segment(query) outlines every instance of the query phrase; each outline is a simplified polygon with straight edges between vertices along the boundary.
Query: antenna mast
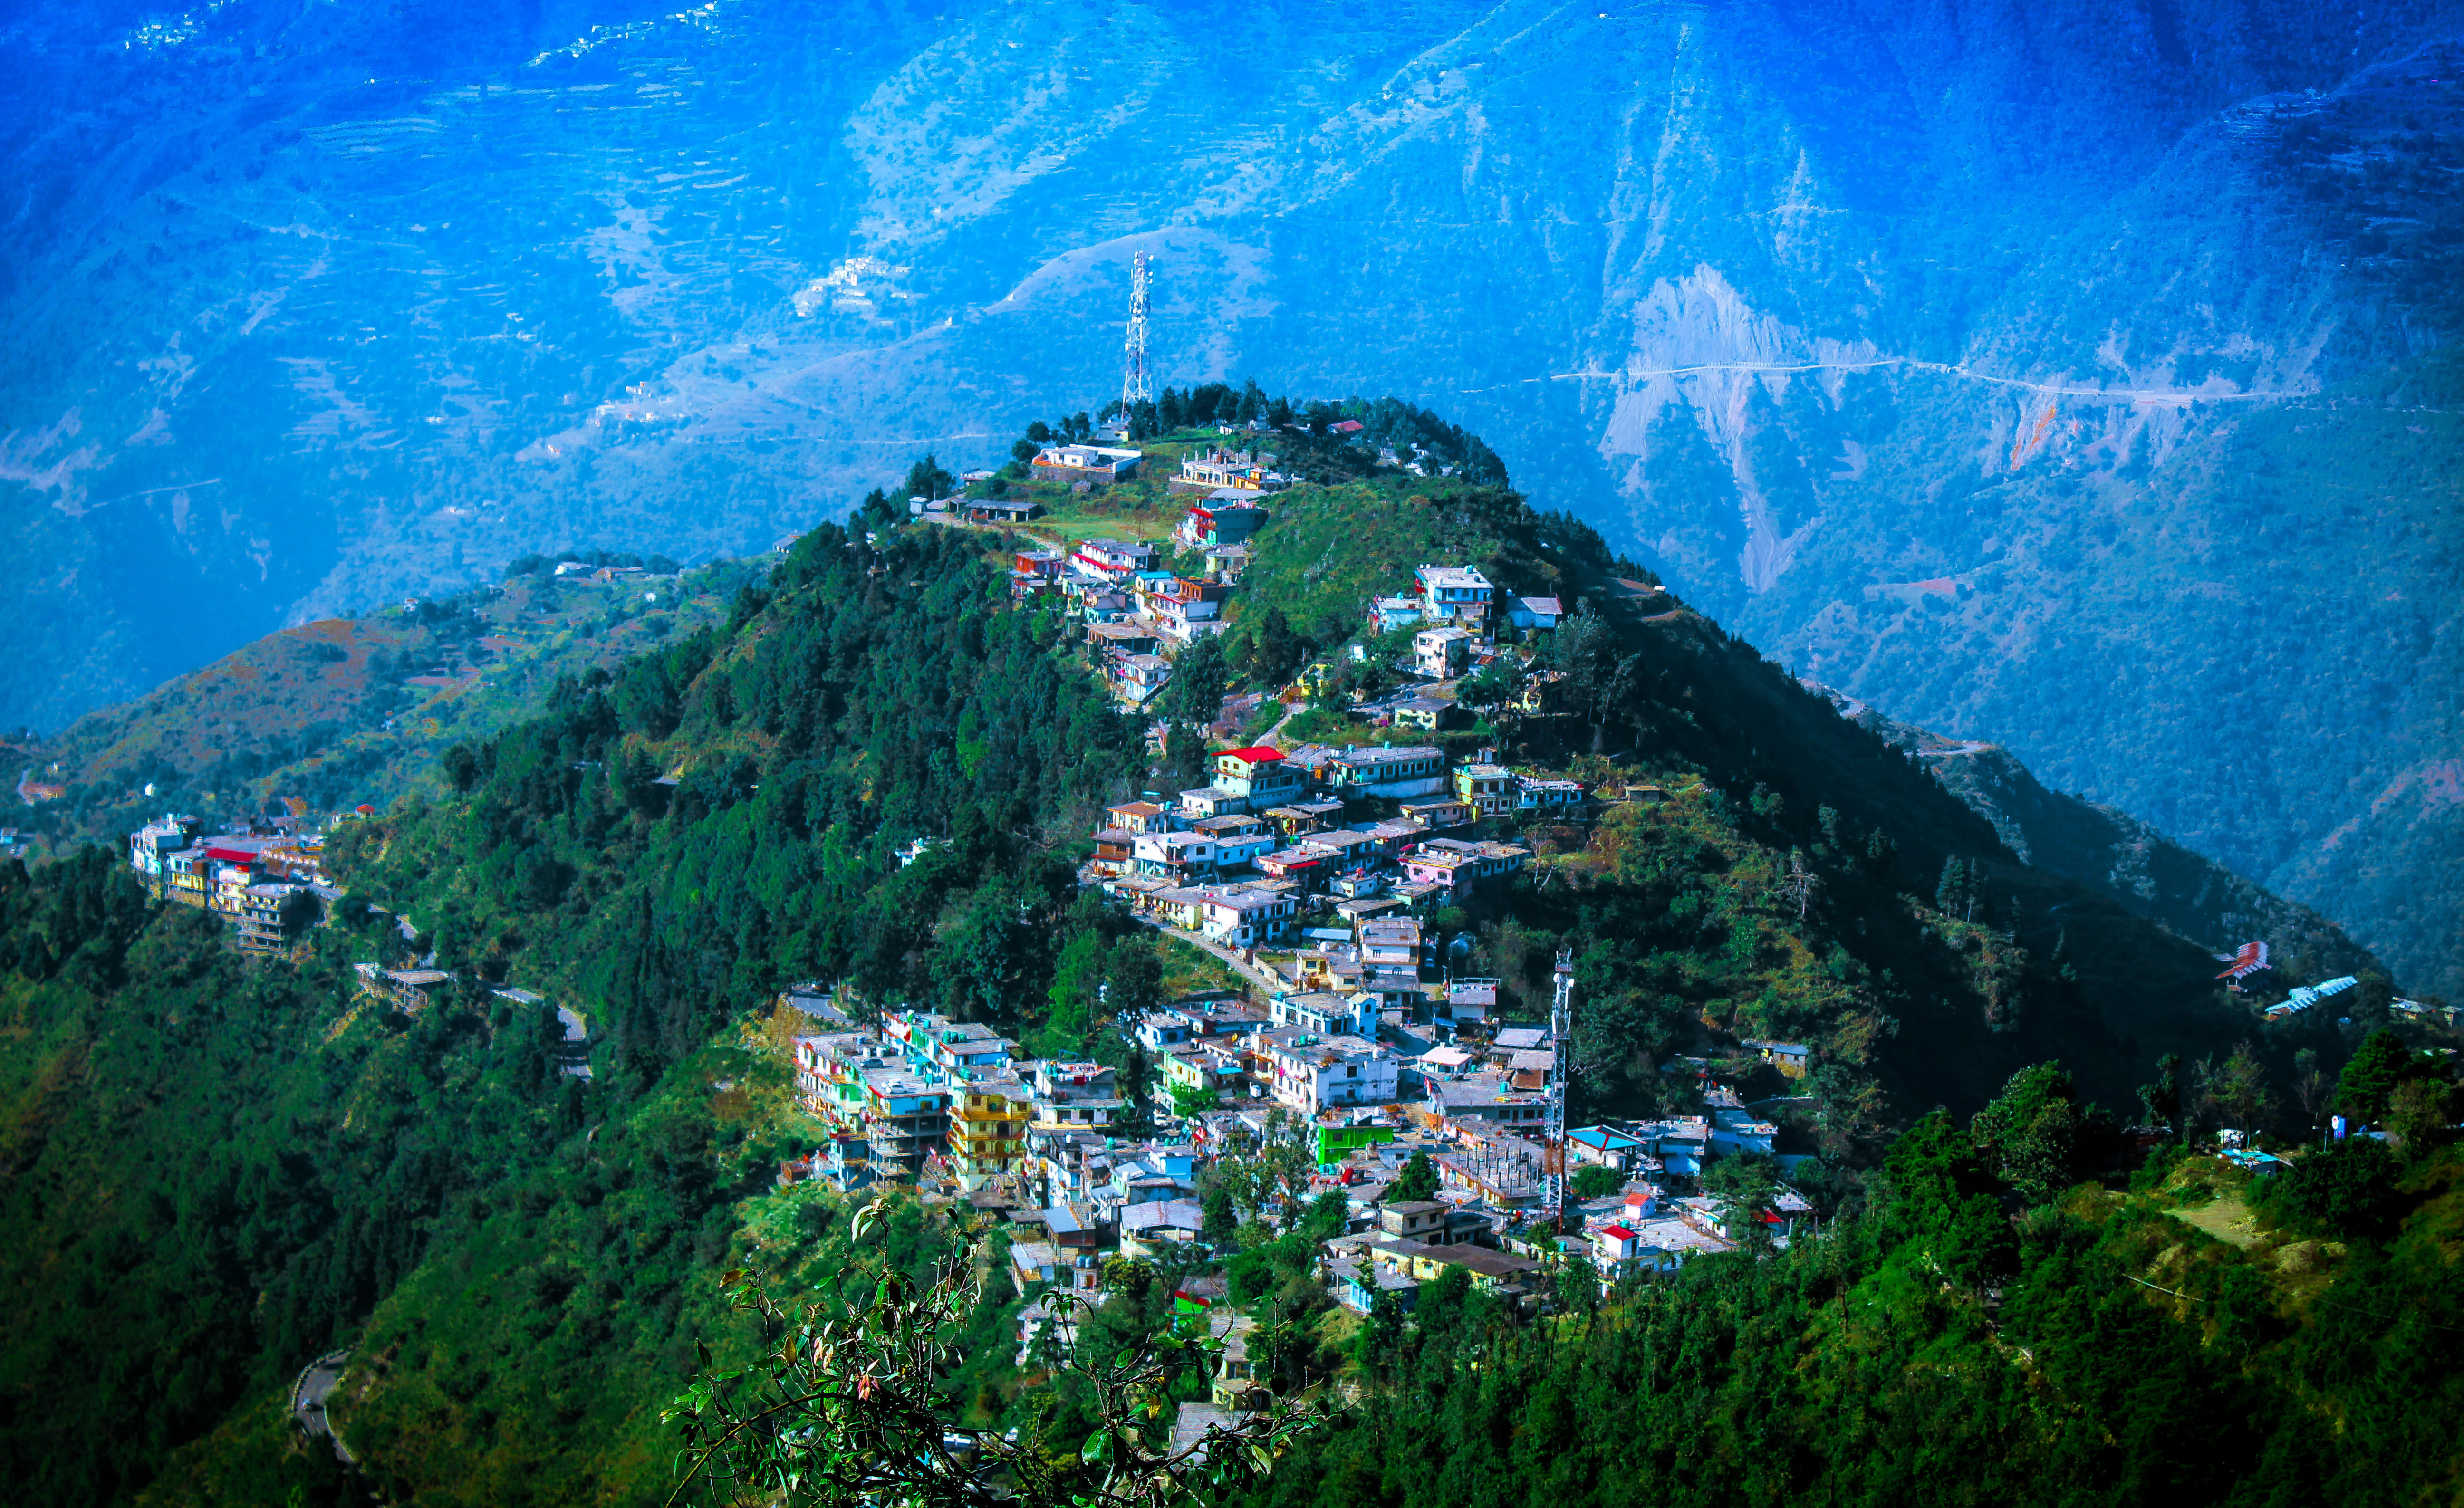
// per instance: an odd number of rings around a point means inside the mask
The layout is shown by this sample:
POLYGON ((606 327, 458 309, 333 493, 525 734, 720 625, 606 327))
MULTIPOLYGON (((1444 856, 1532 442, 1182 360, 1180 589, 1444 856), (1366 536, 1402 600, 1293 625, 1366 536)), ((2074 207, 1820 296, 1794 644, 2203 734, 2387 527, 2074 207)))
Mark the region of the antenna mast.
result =
POLYGON ((1124 350, 1124 372, 1120 406, 1125 424, 1136 404, 1153 400, 1154 394, 1148 362, 1149 292, 1149 255, 1142 251, 1133 256, 1132 295, 1124 350))
POLYGON ((1573 984, 1571 949, 1563 949, 1556 957, 1551 1024, 1552 1053, 1547 1089, 1547 1133, 1544 1157, 1543 1204, 1551 1213, 1559 1234, 1567 1231, 1568 1160, 1567 1095, 1571 1074, 1572 994, 1573 984))

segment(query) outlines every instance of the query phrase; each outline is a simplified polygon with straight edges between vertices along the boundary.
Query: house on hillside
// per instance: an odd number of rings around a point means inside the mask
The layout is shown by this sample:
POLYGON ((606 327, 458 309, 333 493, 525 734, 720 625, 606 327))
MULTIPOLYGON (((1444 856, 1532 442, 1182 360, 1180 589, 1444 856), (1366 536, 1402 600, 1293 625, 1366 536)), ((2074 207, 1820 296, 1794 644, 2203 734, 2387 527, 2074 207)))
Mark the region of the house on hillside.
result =
POLYGON ((1268 516, 1266 511, 1244 500, 1246 494, 1229 490, 1221 490, 1188 508, 1175 534, 1181 543, 1192 548, 1242 546, 1264 526, 1268 516))
POLYGON ((1422 564, 1416 573, 1431 621, 1447 620, 1475 630, 1485 631, 1489 625, 1496 599, 1496 589, 1477 568, 1469 566, 1444 566, 1422 564))
POLYGON ((1247 802, 1249 811, 1263 813, 1305 793, 1307 774, 1287 760, 1281 750, 1263 745, 1222 751, 1214 755, 1214 784, 1247 802))
POLYGON ((1270 1093, 1281 1104, 1309 1117, 1338 1105, 1374 1105, 1393 1103, 1397 1097, 1397 1061, 1391 1049, 1361 1037, 1347 1035, 1321 1037, 1310 1035, 1272 1043, 1265 1050, 1270 1093))
POLYGON ((1560 599, 1553 597, 1516 597, 1508 612, 1508 622, 1517 629, 1555 629, 1564 614, 1560 599))
POLYGON ((1453 679, 1465 673, 1476 634, 1460 626, 1448 625, 1422 630, 1414 636, 1414 665, 1419 673, 1436 680, 1453 679))
POLYGON ((1320 778, 1340 798, 1379 797, 1397 800, 1441 795, 1446 791, 1446 764, 1443 751, 1434 746, 1353 746, 1328 755, 1322 763, 1320 778))
POLYGON ((1090 625, 1087 636, 1094 654, 1099 660, 1115 656, 1155 655, 1161 646, 1159 635, 1152 627, 1134 623, 1101 623, 1090 625))
POLYGON ((1480 818, 1496 818, 1514 808, 1513 776, 1505 768, 1489 760, 1490 751, 1483 750, 1481 760, 1457 767, 1453 773, 1456 797, 1469 804, 1480 818))
POLYGON ((1518 774, 1514 777, 1515 807, 1519 810, 1555 811, 1580 806, 1584 799, 1584 791, 1580 784, 1573 779, 1545 777, 1518 774))
POLYGON ((969 499, 965 501, 965 516, 973 522, 1013 525, 1023 525, 1045 512, 1040 505, 1029 499, 969 499))
POLYGON ((1135 474, 1143 454, 1135 449, 1064 443, 1045 448, 1031 462, 1030 472, 1035 481, 1067 484, 1086 483, 1106 487, 1135 474))
POLYGON ((1425 604, 1420 598, 1404 596, 1374 598, 1369 610, 1369 623, 1373 633, 1382 635, 1405 628, 1419 626, 1425 615, 1425 604))
POLYGON ((1287 929, 1297 907, 1292 897, 1263 890, 1243 889, 1215 894, 1201 905, 1200 933, 1212 941, 1234 948, 1251 948, 1276 942, 1287 929))
POLYGON ((1792 1079, 1804 1079, 1810 1070, 1810 1047, 1805 1043, 1786 1042, 1749 1038, 1742 1041, 1741 1046, 1776 1067, 1783 1076, 1792 1079))
POLYGON ((1183 645, 1199 637, 1221 632, 1225 626, 1221 616, 1224 601, 1232 590, 1225 582, 1177 578, 1143 594, 1141 601, 1164 636, 1183 645))
POLYGON ((1452 897, 1478 881, 1519 871, 1529 859, 1530 851, 1518 845, 1483 841, 1468 842, 1448 839, 1429 840, 1404 855, 1402 861, 1406 874, 1414 881, 1440 885, 1452 897))
MULTIPOLYGON (((1204 493, 1211 499, 1228 494, 1226 502, 1239 503, 1283 490, 1289 485, 1289 479, 1267 466, 1268 459, 1254 452, 1210 447, 1184 459, 1178 472, 1169 486, 1172 492, 1204 493)), ((1246 535, 1224 541, 1238 543, 1246 535)))
POLYGON ((1091 577, 1117 583, 1154 568, 1155 551, 1143 543, 1107 538, 1094 538, 1079 542, 1070 555, 1070 565, 1091 577))

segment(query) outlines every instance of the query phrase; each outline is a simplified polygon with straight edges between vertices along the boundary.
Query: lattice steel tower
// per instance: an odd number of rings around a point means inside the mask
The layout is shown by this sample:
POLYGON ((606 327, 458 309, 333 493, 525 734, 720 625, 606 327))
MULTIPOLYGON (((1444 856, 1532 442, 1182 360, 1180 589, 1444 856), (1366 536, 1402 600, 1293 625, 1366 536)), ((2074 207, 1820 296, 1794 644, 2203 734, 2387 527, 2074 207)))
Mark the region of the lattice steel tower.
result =
POLYGON ((1142 251, 1133 256, 1132 295, 1124 350, 1124 373, 1120 405, 1125 424, 1136 404, 1153 401, 1154 393, 1148 359, 1149 299, 1149 255, 1142 251))
POLYGON ((1571 1077, 1573 970, 1571 949, 1560 951, 1555 963, 1551 1025, 1551 1060, 1547 1086, 1547 1129, 1544 1153, 1543 1207, 1550 1211, 1561 1235, 1567 1229, 1568 1162, 1567 1095, 1571 1077))

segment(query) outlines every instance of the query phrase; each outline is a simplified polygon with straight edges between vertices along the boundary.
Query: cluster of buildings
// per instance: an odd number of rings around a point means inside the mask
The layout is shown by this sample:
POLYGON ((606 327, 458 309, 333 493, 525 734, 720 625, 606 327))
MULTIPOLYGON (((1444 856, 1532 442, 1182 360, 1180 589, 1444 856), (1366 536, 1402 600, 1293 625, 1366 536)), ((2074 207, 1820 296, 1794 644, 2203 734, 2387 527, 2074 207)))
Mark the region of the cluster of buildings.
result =
POLYGON ((1085 877, 1139 910, 1227 946, 1252 951, 1283 944, 1307 911, 1328 911, 1345 929, 1390 912, 1409 913, 1452 904, 1475 885, 1520 871, 1532 856, 1523 845, 1447 834, 1510 812, 1581 807, 1587 797, 1580 782, 1507 770, 1487 751, 1459 765, 1436 745, 1356 745, 1340 748, 1307 745, 1289 752, 1261 746, 1219 752, 1209 786, 1179 793, 1167 804, 1157 793, 1107 809, 1085 877), (1371 802, 1393 802, 1396 816, 1347 821, 1346 813, 1371 802))
POLYGON ((194 815, 165 814, 128 837, 128 863, 154 897, 214 912, 226 918, 244 952, 277 953, 287 951, 281 913, 294 896, 315 896, 320 908, 340 896, 323 866, 321 834, 300 831, 297 817, 254 820, 243 831, 209 834, 194 815))
MULTIPOLYGON (((1614 1279, 1674 1267, 1690 1253, 1730 1250, 1742 1238, 1718 1202, 1684 1189, 1718 1156, 1771 1152, 1776 1132, 1724 1086, 1703 1080, 1705 1114, 1580 1127, 1558 1152, 1545 1146, 1543 1085, 1559 1046, 1543 1026, 1498 1026, 1468 1011, 1459 1032, 1434 1033, 1418 1012, 1365 990, 1276 991, 1263 1005, 1221 991, 1148 1011, 1122 1025, 1154 1071, 1144 1103, 1119 1068, 1082 1060, 1027 1061, 991 1029, 927 1012, 898 1010, 861 1029, 807 987, 785 997, 825 1029, 794 1040, 797 1085, 803 1105, 832 1128, 827 1145, 781 1168, 782 1178, 818 1177, 844 1191, 886 1180, 933 1189, 1009 1223, 1013 1277, 1035 1298, 1019 1322, 1023 1356, 1049 1326, 1066 1342, 1075 1312, 1058 1294, 1094 1295, 1102 1263, 1114 1255, 1150 1257, 1209 1238, 1200 1192, 1212 1163, 1277 1142, 1301 1151, 1307 1180, 1266 1213, 1287 1220, 1331 1190, 1345 1195, 1346 1228, 1325 1239, 1318 1270, 1331 1299, 1364 1313, 1382 1298, 1409 1308, 1421 1285, 1461 1268, 1474 1286, 1526 1305, 1536 1303, 1550 1269, 1578 1255, 1614 1279), (1571 1200, 1562 1228, 1548 1202, 1546 1169, 1610 1167, 1622 1186, 1608 1197, 1571 1200), (1388 1199, 1389 1188, 1418 1153, 1438 1172, 1434 1198, 1388 1199)), ((1365 971, 1406 969, 1410 930, 1365 933, 1365 971)), ((1786 1189, 1759 1218, 1784 1243, 1813 1213, 1807 1201, 1786 1189)), ((1225 1318, 1221 1279, 1187 1279, 1192 1310, 1225 1318)), ((1495 1005, 1497 981, 1452 981, 1466 1004, 1495 1005)))
POLYGON ((1207 573, 1194 578, 1158 568, 1155 548, 1140 542, 1097 537, 1076 543, 1067 552, 1038 548, 1018 550, 1011 560, 1012 596, 1023 600, 1052 595, 1085 625, 1095 663, 1124 706, 1134 710, 1147 705, 1170 679, 1172 653, 1199 639, 1225 631, 1225 608, 1248 555, 1244 544, 1204 544, 1207 573))
MULTIPOLYGON (((1423 634, 1449 629, 1460 631, 1462 639, 1449 642, 1485 641, 1503 629, 1555 629, 1563 615, 1560 600, 1553 597, 1525 597, 1500 591, 1476 567, 1468 565, 1423 565, 1417 568, 1412 585, 1402 594, 1374 598, 1369 610, 1370 626, 1379 635, 1408 628, 1422 628, 1423 634)), ((1423 636, 1416 636, 1416 651, 1423 636)))

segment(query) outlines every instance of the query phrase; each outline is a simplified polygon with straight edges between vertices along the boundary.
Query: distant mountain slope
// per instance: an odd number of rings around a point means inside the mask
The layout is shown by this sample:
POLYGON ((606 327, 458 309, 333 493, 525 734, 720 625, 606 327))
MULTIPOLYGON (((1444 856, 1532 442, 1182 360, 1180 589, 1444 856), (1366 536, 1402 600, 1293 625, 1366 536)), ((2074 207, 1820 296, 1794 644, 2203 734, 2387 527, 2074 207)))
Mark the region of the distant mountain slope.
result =
POLYGON ((357 619, 328 620, 269 635, 127 703, 86 714, 54 739, 0 745, 0 754, 60 793, 11 819, 47 854, 88 841, 113 842, 149 817, 172 809, 237 821, 275 798, 301 801, 319 821, 363 803, 384 807, 431 778, 437 750, 538 709, 557 688, 724 619, 736 588, 759 575, 755 566, 726 562, 683 576, 621 583, 529 575, 454 597, 396 606, 357 619))
POLYGON ((507 557, 578 536, 693 556, 744 554, 886 479, 919 447, 991 461, 1038 395, 1114 392, 1128 256, 1156 253, 1155 361, 1167 382, 1257 373, 1283 389, 1390 390, 1439 402, 1485 433, 1538 500, 1577 510, 1708 611, 1816 676, 1929 725, 1986 731, 2042 771, 2337 917, 2419 986, 2464 994, 2452 867, 2464 835, 2445 774, 2464 750, 2453 698, 2464 619, 2453 478, 2464 473, 2464 420, 2444 354, 2459 335, 2464 5, 2091 0, 1995 8, 1449 1, 1402 7, 1089 4, 840 8, 745 0, 692 9, 594 0, 500 11, 412 7, 26 8, 0 26, 25 80, 0 106, 16 199, 0 220, 0 532, 24 568, 1 611, 0 721, 59 724, 271 630, 483 579, 507 557))
POLYGON ((1819 688, 1851 719, 1915 756, 1940 782, 1991 822, 2010 851, 2027 863, 2078 880, 2200 947, 2227 951, 2248 940, 2265 940, 2299 983, 2377 968, 2379 963, 2327 919, 2186 848, 2153 827, 2116 809, 2049 790, 2011 752, 1995 744, 1948 739, 1888 717, 1827 688, 1819 688))

